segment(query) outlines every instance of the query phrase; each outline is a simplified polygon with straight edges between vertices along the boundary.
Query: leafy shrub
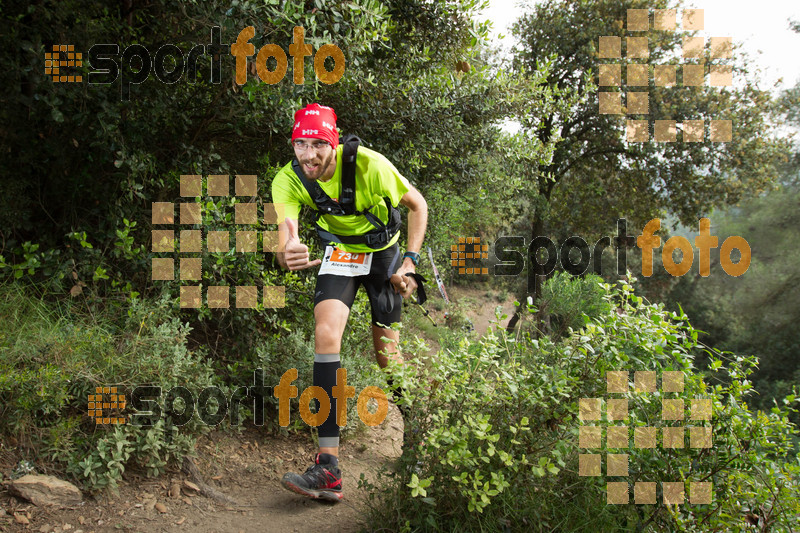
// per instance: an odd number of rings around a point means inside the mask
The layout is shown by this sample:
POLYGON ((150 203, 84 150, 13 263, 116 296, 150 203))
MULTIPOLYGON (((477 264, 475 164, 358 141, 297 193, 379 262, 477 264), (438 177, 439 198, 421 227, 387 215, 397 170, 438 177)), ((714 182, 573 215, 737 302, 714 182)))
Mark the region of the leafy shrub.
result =
POLYGON ((603 280, 600 276, 592 274, 581 277, 574 277, 563 271, 558 271, 543 284, 542 295, 538 303, 541 312, 549 316, 551 333, 556 338, 560 338, 568 329, 579 330, 587 320, 594 320, 610 311, 612 305, 604 296, 604 292, 600 284, 603 280))
POLYGON ((648 530, 653 531, 746 530, 745 512, 779 530, 797 522, 800 470, 792 440, 799 432, 787 419, 796 399, 789 396, 785 405, 768 413, 748 411, 745 399, 752 388, 746 379, 755 363, 754 359, 713 355, 712 371, 704 376, 693 368, 692 351, 697 347, 697 336, 684 315, 664 312, 663 306, 648 304, 623 282, 618 289, 602 285, 607 312, 598 314, 579 331, 556 342, 549 337, 512 339, 499 329, 474 343, 465 338, 459 346, 397 368, 414 415, 407 422, 419 435, 407 443, 396 474, 383 480, 381 497, 375 498, 371 522, 393 530, 496 530, 573 531, 648 530), (578 454, 609 452, 607 446, 588 452, 578 446, 580 398, 604 398, 608 370, 680 371, 684 374, 683 394, 629 392, 615 397, 628 399, 628 427, 674 425, 662 422, 662 398, 707 398, 714 405, 712 422, 686 421, 687 426, 712 425, 713 448, 634 448, 632 430, 627 452, 630 466, 628 481, 713 481, 713 505, 606 505, 606 478, 578 476, 578 454))
MULTIPOLYGON (((2 432, 19 440, 22 454, 52 462, 92 490, 115 486, 126 468, 138 465, 150 475, 160 475, 169 464, 192 452, 196 437, 209 428, 196 415, 179 426, 166 411, 166 394, 175 387, 184 387, 197 399, 204 388, 217 387, 227 399, 236 388, 252 385, 256 367, 264 370, 264 386, 277 385, 283 372, 293 367, 299 370, 297 385, 301 391, 311 385, 313 356, 312 306, 302 298, 312 285, 310 278, 287 275, 287 298, 292 310, 229 310, 222 321, 242 328, 239 336, 227 336, 227 343, 241 342, 242 351, 220 350, 217 361, 209 360, 207 345, 195 341, 196 348, 189 349, 190 328, 168 286, 159 299, 154 301, 132 298, 122 316, 115 315, 116 307, 94 315, 85 311, 82 298, 50 301, 26 295, 35 285, 8 284, 0 286, 0 351, 0 391, 2 432), (161 387, 162 396, 157 402, 164 416, 151 427, 141 427, 130 423, 117 426, 97 426, 86 416, 88 396, 99 386, 117 386, 130 402, 132 389, 139 386, 161 387), (268 319, 273 328, 263 328, 268 319), (233 360, 225 353, 237 353, 233 360)), ((368 303, 363 293, 353 305, 350 328, 342 343, 343 366, 348 370, 348 383, 359 391, 371 384, 386 389, 383 374, 373 369, 368 303)), ((277 399, 268 396, 265 413, 267 426, 277 430, 277 399)), ((243 400, 237 407, 239 426, 253 419, 253 403, 243 400)), ((362 426, 354 401, 350 401, 346 432, 362 426)), ((298 415, 297 399, 291 405, 294 429, 309 430, 298 415)), ((230 418, 226 417, 222 423, 227 429, 230 418)), ((180 399, 174 409, 182 411, 180 399)))
POLYGON ((133 299, 127 319, 118 331, 113 323, 102 324, 80 315, 67 304, 60 308, 24 294, 18 285, 0 285, 0 317, 3 323, 0 364, 0 426, 3 432, 18 439, 22 453, 35 460, 41 454, 54 461, 90 489, 113 488, 126 468, 132 465, 142 466, 151 475, 162 473, 169 462, 191 452, 195 437, 207 429, 197 417, 180 426, 173 425, 168 415, 152 428, 143 428, 130 424, 98 428, 86 414, 88 397, 97 387, 116 386, 130 398, 128 389, 141 385, 159 386, 164 393, 177 386, 184 386, 197 397, 200 390, 214 385, 227 393, 227 389, 215 375, 202 350, 190 351, 187 347, 188 327, 170 314, 171 304, 166 301, 147 303, 133 299))

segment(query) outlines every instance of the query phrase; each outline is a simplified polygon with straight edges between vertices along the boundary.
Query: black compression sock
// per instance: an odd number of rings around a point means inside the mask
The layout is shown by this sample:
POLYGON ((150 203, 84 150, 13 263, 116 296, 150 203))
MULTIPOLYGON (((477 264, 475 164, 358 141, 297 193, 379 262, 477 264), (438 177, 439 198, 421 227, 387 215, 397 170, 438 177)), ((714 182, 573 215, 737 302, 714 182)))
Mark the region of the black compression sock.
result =
MULTIPOLYGON (((313 384, 322 388, 328 396, 330 403, 330 411, 328 417, 318 428, 319 447, 339 447, 339 427, 336 422, 337 402, 333 395, 333 388, 336 384, 336 374, 341 365, 339 354, 315 354, 315 358, 313 368, 313 384)), ((317 409, 319 409, 319 402, 317 402, 317 409)))

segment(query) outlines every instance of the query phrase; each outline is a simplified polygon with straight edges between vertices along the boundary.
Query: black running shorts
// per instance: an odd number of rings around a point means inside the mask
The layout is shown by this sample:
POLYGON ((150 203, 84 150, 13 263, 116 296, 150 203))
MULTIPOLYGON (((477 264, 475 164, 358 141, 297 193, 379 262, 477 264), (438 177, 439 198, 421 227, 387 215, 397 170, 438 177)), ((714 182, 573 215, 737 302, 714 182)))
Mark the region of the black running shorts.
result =
POLYGON ((402 297, 394 291, 389 279, 399 267, 400 255, 399 246, 395 244, 384 250, 374 252, 370 272, 366 275, 354 277, 341 276, 332 274, 322 274, 317 277, 314 302, 315 306, 323 300, 334 299, 341 301, 351 308, 360 284, 365 287, 371 306, 372 324, 382 327, 388 327, 392 324, 400 321, 402 297))

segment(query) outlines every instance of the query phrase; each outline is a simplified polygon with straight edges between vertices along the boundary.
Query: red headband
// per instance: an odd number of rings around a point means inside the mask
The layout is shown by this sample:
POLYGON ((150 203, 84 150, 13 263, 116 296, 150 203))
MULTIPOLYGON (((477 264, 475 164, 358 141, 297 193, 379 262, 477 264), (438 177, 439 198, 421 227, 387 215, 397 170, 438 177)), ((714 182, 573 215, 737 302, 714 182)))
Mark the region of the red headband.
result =
POLYGON ((313 138, 322 139, 328 141, 335 150, 339 143, 339 138, 336 123, 337 116, 332 108, 313 103, 297 111, 294 116, 294 125, 291 139, 293 141, 297 138, 313 138))

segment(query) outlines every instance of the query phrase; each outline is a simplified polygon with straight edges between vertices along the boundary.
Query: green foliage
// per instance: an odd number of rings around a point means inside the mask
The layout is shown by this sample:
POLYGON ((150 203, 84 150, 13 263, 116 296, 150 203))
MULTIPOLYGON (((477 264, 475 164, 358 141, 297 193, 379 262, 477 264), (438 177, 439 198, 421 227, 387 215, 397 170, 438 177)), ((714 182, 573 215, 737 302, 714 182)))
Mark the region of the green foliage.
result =
MULTIPOLYGON (((168 413, 165 398, 174 387, 186 387, 196 402, 203 390, 215 386, 228 400, 239 387, 253 385, 255 368, 263 368, 265 386, 276 386, 285 371, 297 367, 300 376, 295 385, 302 391, 312 384, 313 338, 308 326, 312 324, 310 307, 297 310, 300 324, 290 328, 282 320, 282 332, 259 335, 255 325, 248 336, 258 347, 235 358, 221 357, 213 363, 205 346, 189 349, 190 327, 180 318, 174 299, 165 295, 161 300, 149 302, 134 297, 124 315, 114 316, 114 306, 97 315, 86 314, 79 301, 69 300, 55 303, 27 295, 19 284, 0 285, 0 402, 0 425, 3 436, 13 436, 20 444, 17 453, 71 475, 88 490, 114 489, 126 469, 139 468, 151 477, 163 474, 168 466, 193 453, 196 437, 210 429, 197 414, 198 404, 193 405, 194 417, 179 426, 168 413), (98 426, 86 415, 88 395, 100 386, 115 386, 126 396, 129 408, 119 416, 131 416, 131 393, 134 388, 147 385, 161 388, 161 397, 156 399, 163 416, 151 427, 135 425, 98 426)), ((359 392, 370 384, 386 389, 385 381, 373 363, 368 303, 365 297, 357 298, 352 311, 353 326, 343 342, 342 353, 348 381, 359 392)), ((231 409, 239 409, 238 429, 254 420, 253 401, 242 401, 238 406, 230 405, 218 428, 230 429, 231 409)), ((276 398, 266 397, 265 420, 268 430, 279 431, 276 398)), ((350 401, 345 433, 363 428, 354 401, 350 401)), ((291 405, 293 424, 287 429, 309 431, 300 418, 296 398, 291 405)), ((183 401, 173 406, 180 413, 183 401)))
POLYGON ((55 308, 45 301, 27 296, 19 285, 2 285, 0 289, 0 316, 3 326, 0 336, 0 397, 3 407, 0 417, 4 434, 20 441, 20 452, 34 460, 49 460, 70 473, 89 490, 115 487, 126 467, 143 467, 150 476, 162 473, 167 465, 192 451, 195 437, 207 429, 196 417, 180 427, 173 425, 168 417, 149 430, 132 425, 98 427, 86 415, 88 394, 94 394, 96 387, 115 386, 130 399, 130 389, 140 385, 160 386, 165 393, 177 385, 187 387, 196 397, 203 388, 214 386, 229 392, 215 375, 202 350, 187 350, 188 327, 171 314, 166 301, 149 304, 134 299, 124 321, 116 325, 108 316, 95 317, 87 316, 68 302, 55 308))
MULTIPOLYGON (((338 109, 340 130, 359 134, 369 146, 376 147, 420 187, 442 181, 448 187, 455 180, 476 185, 484 175, 482 158, 497 142, 501 130, 495 125, 530 96, 525 84, 491 68, 482 50, 488 38, 486 25, 470 18, 480 3, 472 0, 409 3, 366 0, 348 3, 345 8, 319 2, 311 10, 302 2, 213 2, 178 4, 162 1, 122 14, 83 0, 69 0, 52 9, 12 1, 0 15, 10 30, 3 35, 10 80, 2 116, 4 124, 26 124, 26 128, 10 128, 0 142, 0 168, 14 170, 15 180, 0 184, 0 227, 4 228, 1 252, 9 264, 27 266, 20 243, 27 241, 62 252, 61 261, 87 259, 90 275, 79 278, 87 284, 99 265, 108 273, 116 271, 140 293, 149 285, 141 259, 121 250, 114 258, 114 269, 103 263, 116 242, 130 251, 135 247, 118 234, 128 227, 148 228, 152 201, 178 201, 179 174, 254 174, 268 179, 261 192, 268 190, 275 163, 287 163, 292 153, 284 141, 290 133, 292 113, 303 104, 317 99, 338 109), (211 58, 202 55, 198 61, 199 80, 166 85, 152 76, 142 84, 132 86, 130 101, 120 100, 119 80, 112 85, 53 83, 40 67, 44 49, 69 34, 76 50, 87 50, 95 43, 141 44, 153 53, 166 41, 184 50, 209 41, 211 27, 220 26, 222 43, 234 42, 241 28, 254 24, 256 50, 269 43, 288 49, 295 25, 305 27, 306 41, 316 48, 327 42, 339 45, 346 57, 345 77, 331 86, 316 82, 312 61, 305 61, 305 84, 294 85, 290 74, 280 83, 267 86, 250 73, 246 86, 233 84, 234 57, 224 53, 221 59, 223 82, 215 85, 209 81, 211 58), (66 251, 65 227, 84 237, 101 255, 74 254, 84 249, 66 251), (458 70, 457 63, 471 61, 468 71, 458 70)), ((146 234, 129 231, 139 245, 147 241, 146 234)))
MULTIPOLYGON (((143 246, 149 234, 151 202, 177 200, 179 174, 263 174, 271 159, 288 159, 288 145, 274 142, 273 135, 288 136, 292 112, 302 101, 321 98, 311 60, 307 62, 306 85, 294 85, 290 77, 275 86, 262 85, 258 99, 231 82, 236 61, 229 53, 221 57, 222 83, 210 83, 211 55, 202 55, 197 62, 198 80, 191 84, 186 74, 177 84, 165 85, 152 74, 146 82, 131 87, 130 101, 121 99, 120 78, 113 85, 54 83, 42 68, 43 54, 68 36, 76 51, 86 52, 95 43, 118 43, 122 51, 133 42, 144 46, 153 54, 166 42, 187 51, 199 43, 209 43, 212 27, 221 27, 221 43, 234 42, 240 30, 252 23, 257 29, 253 43, 259 49, 269 41, 288 50, 294 26, 304 26, 307 40, 316 48, 333 41, 346 49, 348 73, 357 71, 362 55, 381 42, 387 29, 385 8, 373 0, 349 3, 346 10, 321 4, 309 11, 304 2, 210 2, 182 4, 160 1, 125 12, 82 0, 72 0, 52 6, 19 2, 5 3, 1 15, 4 27, 2 56, 8 66, 7 88, 0 116, 7 126, 1 126, 0 167, 15 177, 0 184, 0 225, 3 229, 0 250, 15 276, 38 274, 37 281, 48 280, 58 271, 60 286, 52 289, 68 290, 72 270, 81 282, 105 294, 130 282, 134 291, 144 294, 150 288, 149 261, 143 246), (42 251, 28 250, 38 244, 42 251), (80 244, 71 238, 81 235, 80 244)), ((89 74, 89 62, 84 60, 83 77, 89 74)), ((256 87, 252 74, 246 88, 256 87)))
MULTIPOLYGON (((786 417, 797 406, 795 398, 787 398, 786 405, 766 413, 748 411, 746 398, 753 388, 747 378, 755 361, 751 358, 715 356, 711 371, 702 374, 692 365, 697 336, 684 315, 671 313, 634 295, 631 286, 623 282, 619 288, 603 285, 607 307, 576 333, 557 342, 548 337, 512 339, 500 329, 475 342, 464 339, 459 346, 398 368, 414 416, 406 422, 417 435, 405 448, 394 477, 383 480, 383 494, 373 506, 372 522, 394 530, 531 530, 535 531, 634 530, 660 531, 745 530, 743 511, 767 517, 773 528, 789 527, 796 519, 800 504, 797 495, 800 470, 792 441, 799 433, 786 417), (663 426, 661 398, 711 398, 713 405, 712 422, 687 421, 687 426, 710 425, 713 429, 712 449, 634 448, 632 431, 629 449, 630 481, 713 481, 713 505, 666 506, 606 505, 605 479, 577 475, 578 453, 587 453, 578 446, 579 399, 606 396, 606 373, 611 370, 681 371, 685 377, 683 394, 629 392, 622 395, 629 403, 629 427, 663 426)), ((606 447, 593 452, 606 454, 606 447)))
MULTIPOLYGON (((659 87, 649 80, 649 111, 646 115, 598 114, 598 71, 600 63, 628 63, 626 59, 598 60, 599 37, 618 36, 625 42, 626 9, 659 9, 680 7, 681 1, 551 0, 532 5, 515 26, 514 32, 520 42, 515 54, 515 66, 522 72, 531 72, 545 63, 551 67, 546 82, 556 100, 553 110, 544 114, 533 111, 520 116, 526 134, 547 143, 555 137, 559 139, 550 163, 529 168, 531 201, 540 196, 535 216, 549 224, 569 226, 570 233, 597 234, 597 221, 623 217, 638 226, 669 211, 690 225, 709 207, 734 203, 751 192, 764 190, 774 178, 776 166, 785 154, 787 144, 776 137, 771 114, 773 108, 769 94, 758 89, 751 66, 736 53, 732 71, 738 86, 731 88, 681 86, 659 87), (652 119, 665 120, 714 119, 722 117, 732 120, 734 131, 732 142, 699 142, 626 142, 625 118, 651 120, 650 136, 652 140, 652 119)), ((649 64, 681 64, 681 42, 688 32, 648 32, 649 64)), ((705 50, 705 64, 712 64, 716 61, 705 50)))
MULTIPOLYGON (((477 0, 322 3, 293 1, 176 3, 159 0, 123 12, 83 0, 49 4, 5 2, 0 13, 6 31, 0 38, 8 82, 0 111, 0 168, 15 179, 0 181, 0 275, 26 284, 0 286, 0 430, 20 440, 19 454, 46 457, 92 490, 114 486, 127 468, 138 467, 155 476, 188 453, 204 427, 196 418, 179 427, 166 417, 150 428, 97 428, 84 415, 86 395, 100 385, 221 388, 251 384, 253 368, 264 367, 266 384, 274 384, 289 367, 299 369, 301 390, 310 384, 313 277, 308 273, 279 273, 271 257, 245 253, 201 253, 203 285, 280 285, 286 288, 286 308, 181 310, 177 298, 180 282, 151 280, 151 203, 184 201, 178 187, 180 174, 258 174, 258 203, 269 202, 269 180, 292 155, 286 142, 294 109, 315 100, 337 108, 342 133, 356 133, 393 162, 428 198, 431 230, 425 241, 441 254, 462 236, 493 235, 510 227, 544 235, 544 219, 560 234, 605 232, 595 222, 612 211, 635 225, 661 213, 668 203, 685 222, 712 205, 729 203, 766 185, 783 146, 770 138, 766 120, 767 98, 748 81, 746 64, 736 61, 735 74, 746 80, 742 88, 651 88, 651 115, 660 119, 728 118, 734 120, 734 143, 625 144, 621 118, 597 114, 594 78, 598 35, 624 35, 622 21, 628 7, 668 7, 672 2, 546 1, 520 22, 516 72, 508 73, 486 47, 487 25, 473 21, 477 0), (346 75, 334 85, 316 83, 311 61, 305 61, 305 84, 262 84, 251 75, 244 87, 233 83, 234 57, 222 55, 222 84, 209 83, 210 57, 199 58, 197 83, 163 84, 154 78, 132 88, 130 101, 120 100, 119 85, 55 84, 42 72, 41 58, 50 45, 68 42, 84 52, 94 43, 143 44, 152 52, 167 42, 186 50, 209 41, 210 27, 221 26, 223 44, 233 42, 241 29, 253 24, 256 50, 271 42, 287 51, 295 25, 305 27, 307 44, 337 43, 346 55, 346 75), (499 125, 509 117, 522 117, 523 135, 503 135, 499 125), (41 298, 24 295, 32 289, 44 291, 41 298)), ((494 333, 480 341, 440 327, 442 352, 398 370, 416 414, 409 424, 420 432, 377 514, 388 529, 509 529, 571 530, 736 528, 743 509, 779 527, 797 512, 797 464, 782 460, 797 432, 785 419, 795 401, 768 413, 750 413, 744 403, 752 360, 734 358, 722 365, 710 354, 707 385, 691 364, 697 335, 682 315, 670 314, 623 289, 601 293, 592 277, 567 282, 561 275, 546 286, 545 299, 526 311, 549 316, 550 337, 494 333), (637 479, 694 479, 712 472, 716 506, 673 509, 606 505, 600 480, 577 477, 577 400, 603 395, 607 369, 685 370, 686 392, 714 399, 715 447, 709 451, 630 450, 632 464, 644 465, 637 479)), ((376 382, 364 295, 354 305, 342 352, 349 383, 359 389, 376 382)), ((180 229, 230 229, 237 199, 202 196, 203 224, 180 229)), ((682 34, 663 32, 652 38, 651 61, 671 64, 682 34)), ((658 420, 660 402, 631 393, 631 426, 658 420)), ((773 291, 790 291, 791 271, 766 267, 757 278, 773 291)), ((787 352, 794 345, 774 343, 767 326, 755 341, 787 352)), ((780 323, 792 305, 785 304, 756 324, 780 323)), ((790 393, 793 382, 785 376, 770 394, 790 393)), ((307 222, 300 237, 319 253, 307 222)), ((745 316, 731 321, 737 335, 746 330, 745 316)), ((738 308, 758 303, 759 285, 738 308)), ((235 228, 259 232, 274 229, 259 223, 235 228)), ((435 257, 447 279, 448 256, 435 257)), ((349 429, 360 424, 351 404, 349 429)), ((303 427, 292 404, 294 429, 303 427)), ((412 342, 406 353, 425 352, 412 342)))
MULTIPOLYGON (((91 436, 81 400, 96 384, 177 386, 250 383, 254 367, 262 365, 269 380, 290 368, 307 369, 311 359, 313 277, 308 273, 279 273, 272 257, 238 252, 201 254, 203 285, 284 286, 286 291, 285 309, 179 309, 179 281, 152 281, 152 202, 191 202, 179 194, 180 175, 256 174, 259 178, 258 204, 269 201, 270 178, 292 155, 287 142, 294 110, 313 100, 336 107, 342 132, 354 132, 393 161, 420 188, 441 179, 444 189, 462 177, 474 185, 483 177, 481 153, 489 150, 500 135, 496 123, 527 94, 525 86, 489 68, 481 53, 487 28, 469 17, 480 6, 473 0, 408 3, 365 0, 339 5, 293 1, 173 3, 161 0, 123 12, 82 0, 71 0, 52 6, 14 2, 4 4, 0 17, 8 29, 2 37, 9 81, 1 112, 0 166, 16 179, 0 182, 0 274, 45 292, 36 309, 61 306, 26 325, 42 334, 28 339, 16 329, 3 330, 11 356, 3 362, 7 431, 25 436, 23 450, 45 450, 93 488, 112 485, 126 465, 136 463, 154 474, 187 449, 182 439, 198 434, 194 425, 154 427, 140 434, 126 427, 91 436), (130 100, 120 99, 120 80, 111 85, 53 83, 40 67, 44 52, 66 40, 85 53, 95 43, 141 44, 153 53, 167 42, 185 51, 210 39, 211 27, 220 26, 222 43, 234 42, 240 30, 252 23, 256 35, 251 41, 257 50, 270 42, 288 51, 295 25, 305 27, 306 41, 317 49, 324 43, 337 44, 346 56, 345 77, 330 87, 317 82, 311 61, 305 61, 305 84, 295 86, 290 75, 274 86, 258 82, 251 73, 244 87, 233 83, 234 57, 221 54, 222 84, 210 83, 211 56, 198 58, 198 80, 165 85, 154 77, 131 87, 130 100), (41 347, 48 338, 61 357, 30 364, 28 355, 41 347), (467 73, 453 68, 457 60, 473 63, 467 73), (46 383, 46 391, 37 395, 36 383, 46 383)), ((350 382, 360 389, 376 376, 362 354, 372 351, 365 300, 360 299, 353 308, 350 331, 341 347, 350 382)), ((180 229, 231 229, 236 199, 204 196, 194 198, 204 206, 202 224, 180 229)), ((300 237, 319 253, 309 224, 303 224, 300 237)), ((260 223, 237 226, 236 230, 274 230, 260 223)), ((174 259, 177 272, 181 256, 178 251, 158 255, 174 259)), ((17 295, 14 305, 34 305, 17 295)), ((301 371, 301 380, 310 381, 310 373, 301 371)))
POLYGON ((608 300, 604 298, 605 294, 600 284, 603 280, 599 276, 591 274, 584 277, 574 277, 560 270, 543 285, 542 296, 538 303, 540 314, 547 315, 549 319, 549 333, 554 339, 558 339, 569 330, 578 331, 587 322, 595 321, 610 312, 612 306, 608 300))
POLYGON ((800 347, 793 327, 800 318, 800 294, 798 290, 800 255, 797 248, 794 229, 800 221, 796 207, 800 194, 800 186, 788 184, 779 189, 744 202, 740 206, 713 215, 714 235, 718 237, 720 246, 731 235, 743 236, 751 245, 751 261, 749 269, 739 278, 726 275, 719 264, 719 249, 712 250, 711 275, 705 278, 699 276, 694 269, 694 275, 684 277, 670 295, 671 302, 679 302, 704 334, 701 338, 704 343, 721 349, 758 356, 761 364, 752 377, 761 396, 754 402, 764 410, 787 394, 791 383, 798 383, 791 377, 800 371, 795 355, 800 347))
MULTIPOLYGON (((800 256, 796 245, 795 230, 800 221, 797 205, 800 199, 800 148, 795 144, 793 154, 782 167, 778 186, 764 194, 748 198, 736 206, 712 214, 713 234, 718 237, 720 246, 731 235, 743 236, 751 248, 751 261, 748 271, 738 278, 724 275, 719 264, 719 249, 711 250, 711 275, 705 279, 694 273, 683 277, 668 296, 671 307, 680 304, 703 334, 699 337, 706 344, 737 353, 755 354, 761 362, 752 377, 758 394, 752 404, 766 410, 790 393, 800 378, 800 366, 795 355, 800 348, 793 328, 800 318, 800 295, 798 289, 800 256)), ((784 93, 777 99, 787 127, 792 128, 800 127, 800 84, 784 93)))
MULTIPOLYGON (((292 155, 287 142, 293 112, 304 103, 317 100, 338 109, 340 131, 356 133, 390 159, 429 199, 432 228, 488 219, 498 190, 509 203, 510 188, 484 188, 486 175, 501 176, 496 161, 489 169, 486 155, 503 142, 499 123, 512 111, 538 98, 527 82, 496 69, 486 50, 487 26, 470 18, 480 4, 473 0, 422 2, 351 1, 344 7, 316 2, 313 10, 302 2, 210 2, 183 4, 161 1, 122 14, 83 0, 69 0, 52 9, 12 1, 0 14, 10 31, 2 36, 10 78, 1 123, 27 125, 0 136, 0 165, 16 177, 0 186, 0 275, 48 285, 49 298, 69 293, 96 314, 111 306, 121 313, 132 298, 171 298, 172 309, 191 324, 190 343, 208 345, 210 355, 227 366, 236 362, 230 354, 242 354, 251 363, 264 336, 283 335, 310 319, 311 281, 309 273, 280 274, 272 257, 238 252, 219 254, 202 253, 203 285, 286 286, 286 306, 283 310, 254 309, 179 311, 174 305, 181 281, 152 281, 152 202, 185 202, 179 191, 180 174, 257 174, 259 181, 257 204, 269 201, 270 178, 292 155), (243 87, 232 82, 235 60, 230 54, 221 55, 222 84, 210 83, 210 56, 200 56, 196 84, 184 79, 167 86, 153 76, 131 89, 130 101, 120 99, 120 81, 107 85, 54 84, 41 70, 41 57, 47 47, 69 37, 76 50, 88 50, 94 43, 142 44, 152 52, 167 42, 184 50, 209 41, 212 26, 221 27, 221 43, 233 43, 241 28, 254 25, 256 50, 271 42, 287 51, 295 25, 305 27, 306 42, 318 49, 324 42, 339 45, 346 57, 345 77, 333 85, 317 83, 311 60, 306 61, 305 84, 294 85, 291 72, 277 85, 262 84, 251 74, 243 87), (469 188, 488 200, 478 212, 452 194, 454 187, 469 188)), ((203 204, 203 224, 180 229, 231 229, 235 199, 203 196, 194 199, 203 204)), ((453 233, 436 230, 427 241, 437 250, 449 246, 453 233)), ((304 223, 300 237, 309 245, 317 239, 304 223)), ((260 223, 237 226, 236 230, 275 230, 260 223)), ((180 256, 178 251, 158 255, 174 259, 177 273, 180 256)))
POLYGON ((98 436, 90 448, 79 455, 75 453, 66 467, 66 471, 82 481, 85 486, 91 490, 116 489, 117 483, 126 469, 133 464, 143 469, 148 476, 155 477, 164 474, 168 465, 179 463, 184 457, 193 453, 196 437, 182 428, 170 425, 162 419, 150 428, 142 428, 131 425, 114 426, 113 430, 109 430, 98 436))

